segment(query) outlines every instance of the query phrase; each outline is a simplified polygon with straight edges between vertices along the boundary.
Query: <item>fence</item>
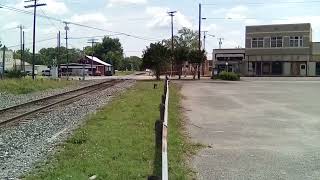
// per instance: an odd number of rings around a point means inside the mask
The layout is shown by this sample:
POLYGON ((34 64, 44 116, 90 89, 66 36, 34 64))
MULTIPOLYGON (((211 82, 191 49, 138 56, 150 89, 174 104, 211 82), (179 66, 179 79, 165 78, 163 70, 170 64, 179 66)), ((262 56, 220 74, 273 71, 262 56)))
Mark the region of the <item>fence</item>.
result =
MULTIPOLYGON (((162 96, 160 106, 160 120, 156 121, 155 126, 156 143, 155 154, 155 164, 157 164, 161 161, 161 169, 158 170, 162 172, 161 173, 162 180, 168 180, 168 158, 167 145, 168 115, 169 95, 169 81, 167 77, 166 78, 164 84, 164 93, 162 96)), ((160 177, 153 176, 148 178, 149 179, 160 179, 160 177)), ((157 165, 154 166, 157 167, 157 165)))
POLYGON ((163 118, 162 135, 162 180, 168 180, 168 161, 167 142, 168 118, 168 114, 169 96, 169 81, 166 77, 164 88, 164 94, 162 100, 161 107, 163 107, 163 101, 164 103, 164 109, 160 110, 160 113, 163 114, 163 118))

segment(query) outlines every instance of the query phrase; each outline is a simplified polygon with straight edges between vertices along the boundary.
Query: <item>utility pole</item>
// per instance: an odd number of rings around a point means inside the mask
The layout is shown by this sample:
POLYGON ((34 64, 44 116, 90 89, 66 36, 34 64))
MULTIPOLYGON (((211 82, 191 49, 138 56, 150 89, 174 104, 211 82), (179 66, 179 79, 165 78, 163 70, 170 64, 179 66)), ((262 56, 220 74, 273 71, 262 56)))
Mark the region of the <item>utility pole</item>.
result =
POLYGON ((57 64, 58 78, 60 77, 59 68, 60 70, 60 54, 61 40, 61 35, 60 30, 57 35, 57 55, 56 60, 57 58, 57 64))
POLYGON ((21 60, 24 60, 22 61, 23 65, 23 72, 25 73, 26 72, 25 67, 24 53, 25 51, 25 33, 23 30, 22 35, 22 49, 21 56, 21 60))
POLYGON ((22 72, 23 69, 23 32, 24 26, 22 25, 18 25, 20 26, 16 27, 20 29, 20 68, 22 72))
POLYGON ((171 78, 173 74, 173 70, 174 56, 174 42, 173 27, 173 17, 176 15, 174 14, 178 11, 172 11, 168 12, 168 14, 171 18, 171 76, 170 74, 171 78))
POLYGON ((208 31, 202 31, 203 33, 203 50, 206 50, 206 36, 208 31))
POLYGON ((221 42, 225 39, 223 38, 218 38, 219 42, 219 49, 223 48, 222 47, 223 42, 221 42))
POLYGON ((2 65, 2 72, 4 78, 5 75, 5 56, 6 46, 3 46, 3 52, 2 65))
MULTIPOLYGON (((199 28, 198 33, 199 31, 199 38, 198 36, 199 40, 198 44, 199 56, 201 53, 201 22, 202 18, 201 9, 201 3, 199 3, 199 28)), ((199 67, 200 63, 199 63, 197 68, 198 74, 198 79, 200 79, 200 69, 199 67)))
MULTIPOLYGON (((203 48, 204 52, 206 52, 206 48, 205 50, 206 44, 206 35, 208 31, 203 31, 204 38, 203 39, 203 48)), ((201 66, 202 66, 201 70, 202 68, 202 76, 204 76, 205 67, 205 63, 203 62, 201 66)))
POLYGON ((38 0, 29 0, 24 2, 34 2, 34 4, 32 5, 25 6, 25 8, 34 8, 34 12, 33 16, 34 14, 33 25, 33 50, 32 67, 32 78, 34 81, 35 77, 35 44, 36 28, 35 30, 36 26, 36 8, 39 6, 46 6, 46 4, 45 3, 41 4, 37 4, 38 0))
POLYGON ((82 56, 83 54, 83 59, 82 64, 83 62, 82 71, 82 77, 83 75, 82 79, 84 82, 85 78, 85 64, 86 60, 85 53, 85 47, 83 47, 82 56))
POLYGON ((92 52, 91 57, 92 55, 91 64, 91 76, 93 76, 94 75, 93 70, 93 65, 94 51, 94 44, 98 42, 95 41, 98 39, 91 38, 93 39, 89 39, 88 42, 89 43, 91 43, 92 47, 92 52))
POLYGON ((69 24, 68 22, 64 22, 65 26, 65 30, 66 34, 65 38, 66 42, 66 59, 67 63, 66 61, 67 65, 67 74, 66 72, 67 76, 67 81, 69 78, 69 58, 68 43, 68 31, 70 30, 68 24, 69 24))

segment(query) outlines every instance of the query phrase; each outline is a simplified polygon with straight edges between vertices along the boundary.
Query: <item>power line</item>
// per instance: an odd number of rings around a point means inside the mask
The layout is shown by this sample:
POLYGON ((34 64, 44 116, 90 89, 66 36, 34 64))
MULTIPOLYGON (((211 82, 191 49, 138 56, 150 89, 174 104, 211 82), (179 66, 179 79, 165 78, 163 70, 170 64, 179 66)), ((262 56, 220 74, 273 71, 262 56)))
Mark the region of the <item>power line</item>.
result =
MULTIPOLYGON (((60 28, 56 25, 55 21, 54 23, 52 19, 48 19, 50 24, 55 27, 56 27, 56 28, 59 32, 60 28)), ((44 10, 41 9, 42 14, 45 16, 47 16, 47 15, 44 10)))
MULTIPOLYGON (((272 2, 268 3, 260 2, 241 2, 242 5, 263 5, 280 4, 307 4, 320 3, 320 1, 281 1, 279 2, 272 2)), ((233 5, 237 2, 231 1, 227 1, 229 2, 217 3, 204 3, 201 5, 210 6, 217 6, 225 4, 233 4, 233 5)))
MULTIPOLYGON (((123 35, 129 37, 131 37, 137 39, 149 41, 162 41, 159 39, 155 39, 148 37, 139 36, 122 32, 108 30, 106 29, 96 27, 85 25, 82 24, 69 21, 66 21, 56 18, 45 15, 41 15, 37 14, 36 16, 43 18, 45 18, 60 22, 62 23, 67 22, 70 24, 91 29, 102 31, 106 32, 119 33, 119 35, 123 35)), ((0 5, 0 6, 6 9, 12 10, 13 11, 30 15, 34 15, 31 12, 8 6, 1 4, 0 5)))
POLYGON ((270 18, 272 19, 264 18, 240 18, 224 17, 219 17, 215 18, 209 17, 205 17, 207 18, 201 18, 204 20, 263 20, 261 19, 270 20, 288 20, 290 19, 280 18, 270 18))
MULTIPOLYGON (((56 38, 52 38, 44 39, 36 41, 36 43, 39 43, 49 41, 57 38, 55 37, 56 38)), ((7 48, 19 47, 21 45, 19 44, 17 45, 7 46, 7 48)), ((29 42, 31 43, 25 43, 29 45, 32 44, 33 44, 33 42, 29 42)))
POLYGON ((73 40, 80 39, 84 39, 95 38, 104 37, 108 36, 106 37, 121 35, 119 32, 118 34, 104 35, 91 36, 83 37, 70 37, 67 39, 75 39, 73 40))

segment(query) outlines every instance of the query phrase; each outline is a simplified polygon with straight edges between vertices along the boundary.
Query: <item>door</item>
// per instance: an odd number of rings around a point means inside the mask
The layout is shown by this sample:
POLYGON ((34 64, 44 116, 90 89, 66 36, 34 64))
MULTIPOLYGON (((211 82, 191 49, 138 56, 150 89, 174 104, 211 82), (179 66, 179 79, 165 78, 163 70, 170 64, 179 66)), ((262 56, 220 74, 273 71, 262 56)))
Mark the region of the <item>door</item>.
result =
POLYGON ((282 75, 283 73, 283 62, 272 62, 272 75, 282 75))
POLYGON ((320 62, 317 62, 316 65, 316 75, 319 76, 320 74, 320 62))
POLYGON ((306 64, 300 64, 300 75, 302 76, 306 76, 306 64))

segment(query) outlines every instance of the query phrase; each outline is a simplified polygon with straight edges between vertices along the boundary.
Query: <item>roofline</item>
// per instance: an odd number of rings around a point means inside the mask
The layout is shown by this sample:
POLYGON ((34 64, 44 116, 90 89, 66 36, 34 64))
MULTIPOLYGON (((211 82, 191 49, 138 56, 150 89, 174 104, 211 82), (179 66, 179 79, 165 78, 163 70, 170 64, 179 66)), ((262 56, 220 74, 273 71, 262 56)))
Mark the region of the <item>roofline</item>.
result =
POLYGON ((311 23, 293 23, 289 24, 273 24, 259 25, 250 25, 245 27, 253 27, 268 26, 274 26, 289 25, 310 25, 311 27, 311 23))
POLYGON ((215 50, 245 50, 247 48, 225 48, 223 49, 212 49, 215 50))

